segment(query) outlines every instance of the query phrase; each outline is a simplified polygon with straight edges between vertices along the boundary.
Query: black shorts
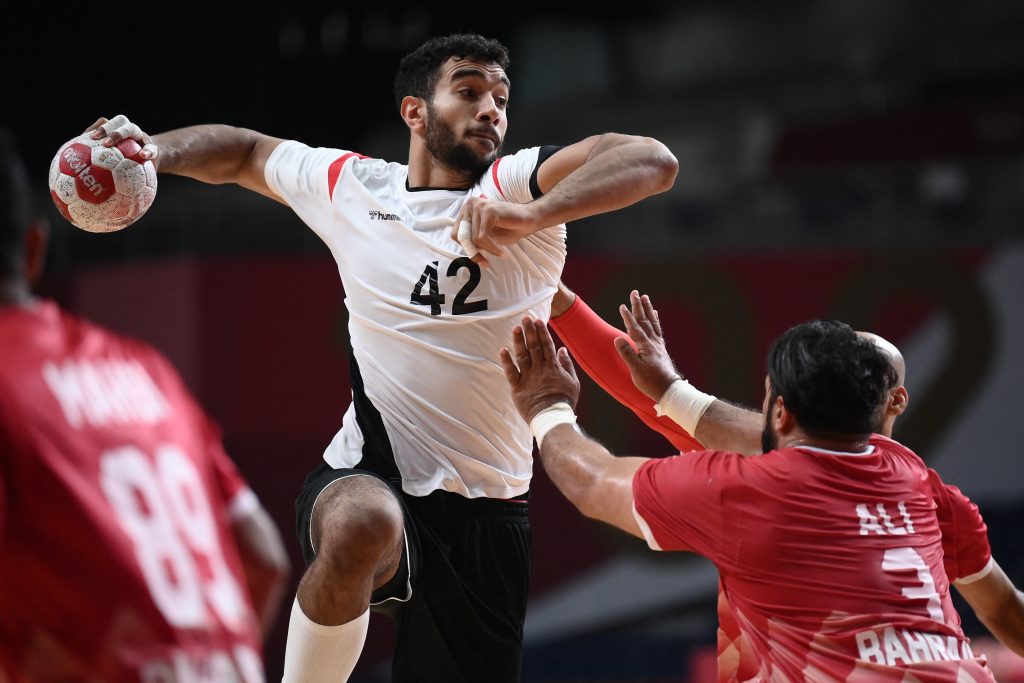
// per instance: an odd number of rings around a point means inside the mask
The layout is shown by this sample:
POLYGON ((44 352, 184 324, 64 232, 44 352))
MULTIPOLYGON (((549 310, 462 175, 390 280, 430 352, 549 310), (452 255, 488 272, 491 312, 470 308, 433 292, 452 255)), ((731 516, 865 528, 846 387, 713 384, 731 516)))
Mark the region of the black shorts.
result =
POLYGON ((396 620, 396 645, 391 679, 399 683, 420 682, 511 683, 520 680, 522 641, 531 557, 531 534, 526 500, 471 499, 441 490, 420 498, 403 493, 384 477, 363 469, 334 469, 325 462, 308 476, 296 503, 298 536, 307 565, 314 557, 310 534, 313 507, 321 491, 339 479, 355 475, 370 475, 388 484, 403 507, 406 546, 396 576, 372 594, 371 609, 387 614, 396 620))

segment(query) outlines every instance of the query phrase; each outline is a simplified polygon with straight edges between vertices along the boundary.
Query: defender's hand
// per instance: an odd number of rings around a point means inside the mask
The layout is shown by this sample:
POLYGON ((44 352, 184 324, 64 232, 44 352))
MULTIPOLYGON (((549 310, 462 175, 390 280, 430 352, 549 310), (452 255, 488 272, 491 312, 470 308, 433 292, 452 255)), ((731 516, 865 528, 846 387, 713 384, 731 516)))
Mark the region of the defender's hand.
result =
POLYGON ((156 160, 159 150, 153 139, 136 124, 132 122, 124 115, 118 115, 109 120, 101 116, 97 121, 86 129, 85 133, 91 133, 93 139, 102 139, 102 146, 112 147, 127 139, 134 139, 142 145, 140 155, 143 159, 156 160))
POLYGON ((559 402, 565 402, 574 408, 578 399, 580 387, 573 363, 564 347, 556 349, 552 338, 544 322, 524 317, 521 327, 516 327, 513 332, 513 353, 506 348, 500 350, 500 360, 511 389, 514 403, 522 418, 529 423, 537 413, 559 402))
POLYGON ((630 371, 633 381, 637 388, 656 402, 660 400, 670 385, 677 379, 681 378, 666 349, 658 314, 647 295, 640 296, 634 289, 630 294, 631 310, 624 305, 620 305, 620 311, 627 333, 637 347, 635 351, 625 338, 617 337, 614 342, 616 349, 630 371))

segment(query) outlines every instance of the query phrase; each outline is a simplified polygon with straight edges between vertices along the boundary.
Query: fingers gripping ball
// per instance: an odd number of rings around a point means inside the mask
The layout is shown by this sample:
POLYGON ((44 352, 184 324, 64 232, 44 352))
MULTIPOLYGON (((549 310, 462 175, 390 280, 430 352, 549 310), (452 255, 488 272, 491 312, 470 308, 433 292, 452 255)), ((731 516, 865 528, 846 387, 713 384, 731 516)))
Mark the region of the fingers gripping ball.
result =
POLYGON ((480 252, 476 247, 472 239, 472 223, 468 220, 464 219, 460 221, 458 229, 458 240, 465 251, 468 257, 472 258, 480 252))
POLYGON ((76 227, 89 232, 110 232, 123 229, 143 216, 152 204, 157 191, 157 175, 153 162, 139 157, 142 148, 135 140, 127 139, 113 147, 105 147, 87 134, 73 139, 63 145, 52 160, 49 172, 49 188, 54 202, 61 214, 76 227))

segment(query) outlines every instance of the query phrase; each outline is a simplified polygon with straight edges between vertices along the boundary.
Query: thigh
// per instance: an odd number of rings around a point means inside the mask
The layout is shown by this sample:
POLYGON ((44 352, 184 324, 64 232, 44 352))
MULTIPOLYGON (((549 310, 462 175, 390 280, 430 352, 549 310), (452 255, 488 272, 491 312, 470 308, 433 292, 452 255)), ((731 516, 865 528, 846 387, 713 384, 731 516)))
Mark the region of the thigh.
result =
POLYGON ((396 614, 397 640, 392 679, 397 682, 431 681, 512 683, 520 679, 523 625, 529 581, 531 539, 526 504, 503 501, 470 501, 448 498, 454 494, 435 493, 421 501, 407 501, 418 534, 420 558, 413 575, 413 598, 396 614))

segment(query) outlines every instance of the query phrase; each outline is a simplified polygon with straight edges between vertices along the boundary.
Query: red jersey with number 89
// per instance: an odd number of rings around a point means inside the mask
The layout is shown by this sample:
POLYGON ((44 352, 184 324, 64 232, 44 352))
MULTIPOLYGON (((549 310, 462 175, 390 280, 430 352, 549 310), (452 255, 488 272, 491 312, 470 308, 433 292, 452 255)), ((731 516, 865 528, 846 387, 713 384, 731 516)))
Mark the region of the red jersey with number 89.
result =
POLYGON ((177 373, 161 355, 146 345, 113 334, 67 314, 50 302, 30 308, 5 307, 0 312, 0 681, 105 681, 110 682, 263 681, 259 626, 248 595, 238 550, 231 534, 231 516, 248 511, 256 500, 222 449, 219 434, 189 395, 177 373))
POLYGON ((637 473, 633 485, 637 517, 652 547, 665 550, 691 550, 714 560, 720 571, 722 589, 759 663, 761 679, 775 681, 887 681, 952 682, 994 680, 983 658, 974 657, 949 597, 949 584, 943 566, 943 549, 933 480, 923 462, 910 449, 877 434, 864 453, 850 454, 805 447, 785 448, 754 457, 707 451, 646 462, 637 473))

